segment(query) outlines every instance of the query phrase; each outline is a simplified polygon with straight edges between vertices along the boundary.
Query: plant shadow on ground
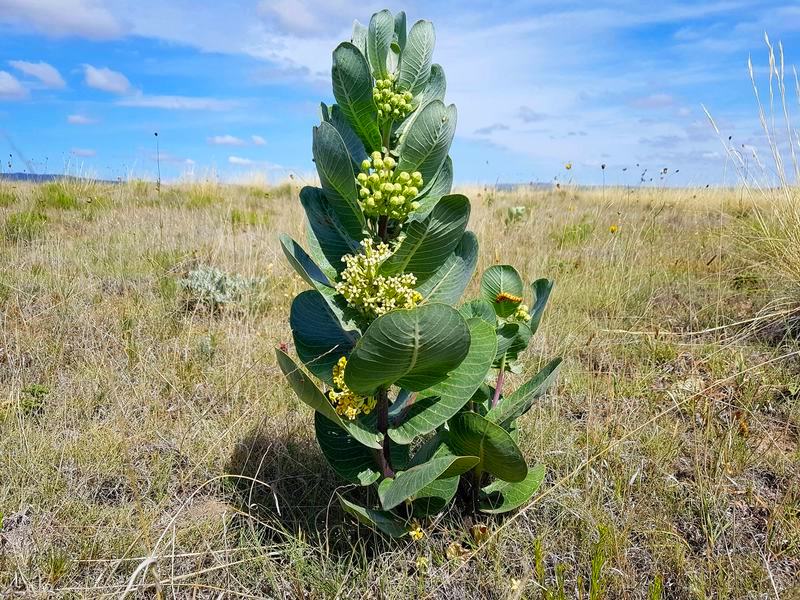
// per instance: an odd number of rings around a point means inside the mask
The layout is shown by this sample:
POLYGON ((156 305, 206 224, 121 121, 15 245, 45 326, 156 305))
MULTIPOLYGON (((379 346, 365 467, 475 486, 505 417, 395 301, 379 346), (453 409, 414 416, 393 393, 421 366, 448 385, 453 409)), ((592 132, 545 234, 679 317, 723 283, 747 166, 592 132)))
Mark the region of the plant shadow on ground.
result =
POLYGON ((346 493, 348 499, 364 504, 369 502, 367 489, 347 484, 331 470, 310 432, 302 428, 293 428, 287 423, 283 431, 262 426, 256 426, 236 443, 227 466, 227 473, 231 475, 229 500, 241 513, 252 518, 264 540, 285 539, 286 535, 302 536, 311 543, 315 541, 323 542, 332 553, 350 553, 359 536, 351 518, 346 515, 338 502, 337 493, 346 493))

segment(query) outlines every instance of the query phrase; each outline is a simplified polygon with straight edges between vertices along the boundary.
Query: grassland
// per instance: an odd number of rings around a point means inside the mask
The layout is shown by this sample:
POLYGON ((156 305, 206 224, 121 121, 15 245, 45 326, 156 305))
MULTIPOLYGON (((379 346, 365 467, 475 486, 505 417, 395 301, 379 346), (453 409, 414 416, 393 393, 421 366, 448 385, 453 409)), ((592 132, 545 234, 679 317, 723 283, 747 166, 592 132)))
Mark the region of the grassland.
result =
POLYGON ((526 455, 548 466, 547 480, 531 505, 509 519, 484 521, 488 534, 476 537, 456 513, 427 524, 422 542, 389 542, 344 518, 333 495, 345 488, 324 462, 313 438, 311 411, 292 397, 273 361, 273 347, 291 341, 287 321, 289 298, 306 286, 283 263, 276 234, 285 230, 302 240, 302 215, 293 185, 270 189, 211 185, 156 187, 144 182, 108 186, 69 184, 1 186, 0 208, 0 596, 116 598, 128 589, 132 598, 261 598, 793 598, 800 588, 800 345, 787 302, 776 303, 773 269, 761 268, 745 240, 755 219, 753 199, 740 191, 652 189, 468 190, 474 204, 472 226, 482 243, 479 271, 495 261, 512 263, 531 279, 545 275, 557 282, 542 328, 528 356, 531 371, 554 354, 567 359, 556 387, 525 417, 521 439, 526 455), (178 281, 201 264, 254 279, 259 284, 239 302, 215 311, 190 302, 178 281))

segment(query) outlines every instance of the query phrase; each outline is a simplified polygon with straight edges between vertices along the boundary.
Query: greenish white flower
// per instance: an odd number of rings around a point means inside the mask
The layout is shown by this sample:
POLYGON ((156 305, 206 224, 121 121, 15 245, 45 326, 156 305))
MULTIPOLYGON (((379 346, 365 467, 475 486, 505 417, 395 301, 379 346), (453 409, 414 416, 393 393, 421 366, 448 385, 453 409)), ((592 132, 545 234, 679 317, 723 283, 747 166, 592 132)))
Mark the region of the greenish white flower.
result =
POLYGON ((379 120, 385 122, 397 121, 401 120, 415 109, 412 104, 413 96, 410 91, 397 91, 395 88, 395 78, 393 74, 389 74, 386 79, 377 79, 372 92, 375 103, 377 107, 379 120))
POLYGON ((416 277, 411 273, 388 276, 379 273, 382 263, 393 254, 390 248, 386 243, 375 244, 371 238, 366 238, 361 242, 362 252, 354 255, 344 255, 341 260, 347 265, 340 275, 340 280, 335 287, 336 291, 343 296, 349 305, 368 318, 373 319, 394 309, 415 307, 422 299, 421 294, 412 288, 416 283, 416 277))
POLYGON ((362 172, 357 175, 356 180, 359 187, 359 201, 366 216, 372 217, 385 216, 400 221, 405 220, 410 213, 419 208, 420 204, 416 199, 424 183, 421 172, 396 172, 397 162, 391 155, 376 151, 361 163, 362 172))

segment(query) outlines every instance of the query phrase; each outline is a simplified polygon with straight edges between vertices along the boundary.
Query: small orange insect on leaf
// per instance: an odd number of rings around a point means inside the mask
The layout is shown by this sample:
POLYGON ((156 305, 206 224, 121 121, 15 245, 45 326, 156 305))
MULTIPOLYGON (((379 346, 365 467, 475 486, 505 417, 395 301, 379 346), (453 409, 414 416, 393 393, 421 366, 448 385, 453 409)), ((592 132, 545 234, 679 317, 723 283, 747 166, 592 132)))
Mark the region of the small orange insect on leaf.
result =
POLYGON ((497 294, 495 300, 497 303, 504 302, 518 303, 522 302, 523 298, 519 296, 516 296, 507 292, 502 292, 497 294))

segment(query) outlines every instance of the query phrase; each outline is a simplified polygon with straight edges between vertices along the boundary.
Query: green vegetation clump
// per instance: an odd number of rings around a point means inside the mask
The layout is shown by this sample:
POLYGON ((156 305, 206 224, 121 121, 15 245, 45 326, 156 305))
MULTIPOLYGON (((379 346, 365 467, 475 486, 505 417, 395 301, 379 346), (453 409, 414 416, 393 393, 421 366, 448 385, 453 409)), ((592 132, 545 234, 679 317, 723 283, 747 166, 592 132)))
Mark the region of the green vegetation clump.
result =
POLYGON ((47 218, 43 213, 36 211, 23 211, 8 215, 5 220, 3 227, 3 235, 6 240, 13 242, 29 242, 42 235, 45 229, 47 218))
POLYGON ((39 188, 37 202, 40 207, 61 210, 72 210, 80 208, 81 204, 77 196, 70 186, 63 182, 52 182, 43 185, 39 188))
POLYGON ((12 205, 17 202, 17 197, 15 193, 10 189, 8 189, 4 186, 0 186, 0 208, 4 208, 8 207, 12 205))
POLYGON ((241 302, 258 289, 261 284, 261 279, 248 279, 236 274, 229 274, 210 266, 201 266, 192 270, 177 283, 184 293, 186 303, 189 308, 203 307, 214 310, 218 310, 241 302))

